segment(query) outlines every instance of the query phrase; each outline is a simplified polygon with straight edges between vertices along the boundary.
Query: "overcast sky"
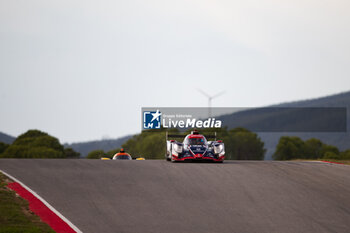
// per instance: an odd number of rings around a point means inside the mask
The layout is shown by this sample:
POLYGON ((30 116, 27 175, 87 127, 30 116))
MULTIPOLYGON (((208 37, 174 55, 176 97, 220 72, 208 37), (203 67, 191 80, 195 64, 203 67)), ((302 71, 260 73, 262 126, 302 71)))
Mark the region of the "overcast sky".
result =
POLYGON ((158 0, 116 0, 74 1, 0 0, 0 131, 16 136, 32 128, 43 130, 59 138, 61 142, 73 142, 121 136, 140 132, 141 106, 186 107, 192 106, 205 107, 208 100, 195 89, 201 89, 211 94, 226 90, 225 94, 213 100, 213 107, 246 107, 263 106, 283 102, 323 96, 350 90, 350 0, 178 0, 174 1, 158 0))

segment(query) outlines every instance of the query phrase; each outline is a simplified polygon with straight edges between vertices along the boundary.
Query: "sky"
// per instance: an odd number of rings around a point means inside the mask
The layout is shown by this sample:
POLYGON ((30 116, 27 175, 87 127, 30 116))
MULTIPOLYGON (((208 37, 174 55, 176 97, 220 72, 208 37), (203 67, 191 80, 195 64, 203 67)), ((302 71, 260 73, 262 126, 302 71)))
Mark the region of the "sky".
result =
POLYGON ((207 107, 207 99, 196 89, 200 89, 211 95, 224 91, 223 95, 213 100, 213 107, 258 107, 290 101, 314 98, 350 90, 350 0, 179 0, 175 1, 159 0, 114 0, 76 1, 0 0, 0 131, 15 136, 31 129, 39 129, 59 138, 61 142, 76 142, 107 138, 113 138, 141 132, 141 107, 207 107))

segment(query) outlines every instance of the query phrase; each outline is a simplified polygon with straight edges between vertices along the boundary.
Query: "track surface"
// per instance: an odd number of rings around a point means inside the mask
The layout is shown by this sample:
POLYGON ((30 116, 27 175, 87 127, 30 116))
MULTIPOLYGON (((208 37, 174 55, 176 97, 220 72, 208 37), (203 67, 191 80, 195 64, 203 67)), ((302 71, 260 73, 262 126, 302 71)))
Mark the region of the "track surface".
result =
POLYGON ((266 161, 252 162, 227 162, 223 164, 193 163, 173 163, 162 161, 111 161, 89 160, 7 160, 1 159, 0 168, 20 180, 35 191, 85 233, 110 232, 151 233, 220 232, 255 233, 336 232, 350 232, 350 166, 315 162, 270 162, 266 161))

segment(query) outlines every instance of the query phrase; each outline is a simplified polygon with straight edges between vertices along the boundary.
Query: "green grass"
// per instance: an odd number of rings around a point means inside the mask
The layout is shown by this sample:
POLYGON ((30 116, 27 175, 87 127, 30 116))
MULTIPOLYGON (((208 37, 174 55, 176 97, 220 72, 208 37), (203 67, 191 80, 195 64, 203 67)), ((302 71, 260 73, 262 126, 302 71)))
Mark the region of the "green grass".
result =
POLYGON ((344 160, 328 159, 295 159, 292 161, 323 161, 336 162, 348 165, 350 165, 350 160, 344 160))
POLYGON ((30 211, 27 201, 18 196, 17 196, 15 192, 6 187, 8 182, 11 182, 6 176, 0 173, 0 233, 39 233, 54 232, 47 224, 41 221, 39 217, 30 211))
POLYGON ((350 165, 350 160, 343 160, 329 159, 320 159, 320 161, 325 161, 336 162, 348 165, 350 165))

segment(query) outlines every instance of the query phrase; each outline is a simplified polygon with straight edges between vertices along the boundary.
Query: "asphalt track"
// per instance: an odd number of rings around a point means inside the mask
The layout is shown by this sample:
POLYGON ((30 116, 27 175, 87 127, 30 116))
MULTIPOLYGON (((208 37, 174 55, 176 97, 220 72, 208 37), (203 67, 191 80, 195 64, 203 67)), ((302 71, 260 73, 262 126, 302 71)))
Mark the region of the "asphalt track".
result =
POLYGON ((315 162, 232 161, 221 164, 199 163, 172 163, 164 161, 111 161, 89 160, 45 160, 35 159, 9 160, 1 159, 0 169, 15 177, 35 191, 81 230, 86 233, 114 232, 147 233, 178 233, 195 232, 222 233, 226 232, 249 233, 275 233, 350 232, 350 166, 315 162))

